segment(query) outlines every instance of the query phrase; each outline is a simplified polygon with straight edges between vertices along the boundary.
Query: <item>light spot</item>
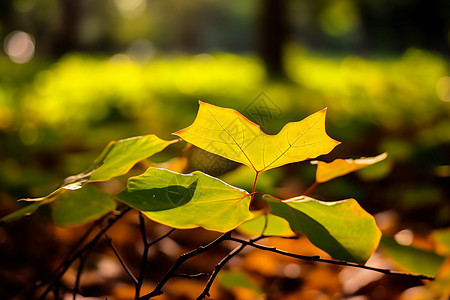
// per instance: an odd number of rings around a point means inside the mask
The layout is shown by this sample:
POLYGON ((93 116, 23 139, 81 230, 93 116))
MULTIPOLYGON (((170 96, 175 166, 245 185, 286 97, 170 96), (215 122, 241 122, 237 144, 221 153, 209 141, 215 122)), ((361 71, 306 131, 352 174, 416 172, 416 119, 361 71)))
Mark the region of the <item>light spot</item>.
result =
POLYGON ((408 229, 405 229, 400 231, 396 234, 395 234, 394 238, 399 244, 407 246, 411 245, 412 241, 413 241, 414 235, 412 231, 408 229))
POLYGON ((35 45, 33 37, 27 33, 22 31, 14 31, 7 36, 4 41, 4 48, 5 52, 13 62, 21 64, 29 61, 33 58, 35 51, 35 45))

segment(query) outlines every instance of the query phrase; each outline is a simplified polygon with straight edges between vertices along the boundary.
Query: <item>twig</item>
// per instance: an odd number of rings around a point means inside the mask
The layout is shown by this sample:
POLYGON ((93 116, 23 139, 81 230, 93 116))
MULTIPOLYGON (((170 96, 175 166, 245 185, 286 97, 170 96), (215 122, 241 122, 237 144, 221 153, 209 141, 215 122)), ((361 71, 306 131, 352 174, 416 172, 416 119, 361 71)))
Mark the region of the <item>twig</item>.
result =
POLYGON ((226 239, 233 241, 259 249, 279 254, 285 256, 291 257, 304 260, 320 262, 331 264, 358 268, 365 269, 381 273, 388 275, 405 277, 410 278, 430 280, 434 280, 434 277, 429 276, 421 274, 412 274, 392 271, 388 269, 384 269, 362 265, 356 263, 327 259, 320 258, 320 256, 308 256, 291 253, 283 250, 278 249, 274 247, 258 244, 251 240, 249 241, 238 238, 232 237, 231 236, 226 239))
POLYGON ((177 261, 175 263, 157 285, 153 291, 137 299, 140 300, 146 300, 159 295, 163 294, 162 289, 167 282, 170 278, 174 277, 175 271, 176 269, 189 259, 202 253, 229 239, 231 235, 231 231, 223 234, 215 240, 204 246, 201 246, 189 252, 185 253, 178 257, 177 261))
POLYGON ((142 212, 139 212, 140 229, 144 246, 144 249, 141 262, 141 266, 139 276, 137 281, 135 285, 135 299, 138 299, 140 295, 140 291, 143 283, 145 272, 147 262, 148 258, 149 244, 147 237, 145 225, 145 220, 143 215, 142 212))
POLYGON ((136 288, 135 289, 135 299, 138 299, 140 295, 140 291, 144 280, 145 272, 146 267, 148 258, 148 254, 150 247, 157 243, 168 236, 176 230, 177 229, 173 228, 163 235, 151 242, 149 242, 147 237, 145 225, 145 220, 143 214, 139 211, 140 229, 144 246, 144 249, 141 264, 141 268, 139 276, 135 284, 136 288))
POLYGON ((210 276, 211 274, 201 272, 203 273, 191 274, 175 273, 174 272, 173 277, 177 277, 189 279, 204 278, 202 277, 210 276))
POLYGON ((109 244, 116 256, 122 266, 135 285, 136 285, 138 281, 125 262, 119 253, 112 240, 106 232, 104 235, 109 244))
MULTIPOLYGON (((229 260, 238 254, 247 246, 249 245, 242 243, 241 244, 241 245, 235 248, 217 264, 215 265, 214 270, 207 282, 204 289, 200 295, 197 299, 198 300, 204 299, 204 297, 209 296, 210 296, 209 292, 213 282, 218 274, 229 260)), ((283 236, 267 235, 261 234, 261 235, 250 240, 250 242, 255 242, 265 238, 276 237, 290 239, 295 239, 299 238, 297 236, 287 237, 283 236)), ((267 221, 267 216, 266 219, 267 221)))
POLYGON ((64 268, 65 264, 74 254, 77 249, 81 246, 96 227, 103 222, 108 215, 108 214, 99 219, 93 222, 93 223, 83 235, 75 244, 72 248, 70 252, 56 270, 54 271, 44 279, 39 281, 35 282, 23 292, 11 298, 19 298, 30 293, 32 291, 39 287, 46 285, 50 281, 64 268))
MULTIPOLYGON (((43 300, 46 296, 52 289, 52 287, 64 274, 70 267, 72 263, 82 256, 84 252, 92 246, 95 245, 104 233, 129 211, 132 209, 128 207, 126 209, 114 217, 109 219, 108 220, 108 224, 99 232, 96 235, 91 241, 79 250, 74 253, 70 258, 63 262, 63 264, 57 269, 62 269, 54 275, 52 279, 48 280, 49 281, 49 285, 43 293, 39 299, 43 300)), ((42 286, 46 283, 39 285, 42 286)))

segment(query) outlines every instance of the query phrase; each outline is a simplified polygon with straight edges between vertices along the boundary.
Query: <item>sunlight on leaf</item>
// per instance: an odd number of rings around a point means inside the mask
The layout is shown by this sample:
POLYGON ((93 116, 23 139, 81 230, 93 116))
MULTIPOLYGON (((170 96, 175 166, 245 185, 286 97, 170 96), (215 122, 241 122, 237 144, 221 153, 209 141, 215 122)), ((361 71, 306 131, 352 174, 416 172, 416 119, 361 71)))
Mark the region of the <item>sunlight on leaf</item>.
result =
POLYGON ((363 265, 376 249, 382 233, 376 225, 373 217, 362 208, 355 199, 350 199, 333 202, 325 202, 304 196, 297 197, 282 201, 277 200, 269 196, 264 196, 271 208, 270 213, 286 219, 294 232, 305 234, 313 244, 326 252, 336 259, 355 262, 363 265))
POLYGON ((192 125, 175 133, 187 142, 205 150, 251 167, 257 172, 260 172, 287 164, 313 158, 328 153, 339 143, 328 136, 325 131, 325 119, 326 109, 313 114, 301 121, 286 124, 277 135, 268 135, 261 131, 260 127, 246 118, 238 112, 232 109, 219 107, 199 101, 200 105, 197 117, 192 125))
POLYGON ((92 185, 85 185, 83 188, 75 190, 69 190, 63 191, 55 201, 53 208, 53 219, 57 225, 62 227, 76 225, 89 222, 105 214, 114 210, 116 206, 115 202, 111 199, 109 194, 102 191, 92 185))
POLYGON ((311 161, 311 164, 317 164, 316 179, 317 182, 322 183, 330 180, 347 174, 360 169, 367 167, 383 160, 387 157, 387 153, 383 153, 375 157, 368 158, 352 159, 337 159, 329 163, 324 162, 320 161, 311 161))
POLYGON ((267 218, 267 224, 263 234, 270 235, 291 236, 295 235, 291 229, 288 222, 284 219, 280 217, 273 215, 264 215, 262 214, 242 224, 236 229, 243 234, 249 236, 256 236, 262 234, 264 227, 266 223, 266 216, 267 218))
POLYGON ((137 137, 116 141, 110 142, 96 161, 92 174, 90 177, 89 181, 105 181, 117 176, 119 176, 127 173, 136 163, 161 151, 169 145, 178 141, 177 140, 167 141, 161 139, 155 135, 147 135, 145 136, 137 137))
POLYGON ((233 187, 218 179, 197 171, 190 174, 181 174, 158 168, 150 168, 143 174, 129 179, 127 189, 115 197, 126 204, 143 212, 146 216, 155 221, 176 228, 189 228, 202 227, 206 229, 222 232, 226 232, 235 228, 245 221, 250 219, 254 216, 249 210, 249 206, 251 197, 246 191, 233 187))

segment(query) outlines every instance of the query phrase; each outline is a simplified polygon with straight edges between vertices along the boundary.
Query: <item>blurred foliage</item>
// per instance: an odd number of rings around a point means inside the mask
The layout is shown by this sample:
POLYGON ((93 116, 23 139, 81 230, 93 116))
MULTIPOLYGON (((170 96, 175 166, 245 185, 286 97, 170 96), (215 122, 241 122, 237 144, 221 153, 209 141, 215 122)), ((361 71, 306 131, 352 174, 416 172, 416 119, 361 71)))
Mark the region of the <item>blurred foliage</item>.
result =
MULTIPOLYGON (((276 133, 287 121, 297 121, 328 106, 327 125, 329 135, 344 142, 323 160, 330 161, 336 157, 351 158, 389 152, 389 158, 380 164, 319 186, 313 195, 324 200, 354 197, 372 214, 389 209, 397 211, 392 218, 399 220, 389 229, 383 229, 383 233, 392 236, 406 226, 426 235, 431 229, 450 225, 450 211, 448 183, 448 157, 450 140, 449 103, 444 96, 450 67, 446 58, 434 53, 412 48, 399 57, 365 58, 356 55, 342 56, 315 53, 292 45, 286 48, 287 81, 270 81, 259 59, 255 57, 222 53, 215 54, 156 56, 143 63, 130 54, 119 54, 110 57, 71 53, 54 63, 32 61, 23 65, 14 64, 0 56, 0 198, 2 216, 16 209, 15 200, 22 197, 41 196, 56 188, 60 178, 83 171, 109 141, 136 135, 155 133, 166 139, 174 138, 167 134, 191 124, 200 99, 219 105, 240 110, 269 133, 276 133)), ((325 295, 354 294, 340 289, 339 284, 346 285, 338 269, 304 265, 300 268, 292 261, 279 261, 267 255, 250 253, 242 264, 247 275, 269 294, 282 293, 274 286, 281 284, 282 288, 306 299, 316 299, 325 295), (323 278, 328 278, 335 283, 322 284, 323 278), (299 290, 299 281, 305 281, 299 290)), ((314 181, 314 167, 307 164, 293 164, 284 171, 267 172, 258 184, 258 189, 276 193, 285 199, 301 193, 314 181)), ((366 294, 374 293, 377 286, 408 295, 417 282, 395 287, 381 279, 365 279, 366 294)), ((252 181, 247 169, 241 167, 222 175, 225 181, 251 189, 252 181)), ((290 241, 280 245, 277 240, 277 247, 313 255, 319 253, 313 246, 290 241)), ((419 291, 425 293, 442 290, 438 284, 445 286, 447 268, 444 264, 442 280, 419 291)), ((192 169, 194 162, 193 149, 169 149, 187 156, 192 169)), ((123 241, 124 252, 130 251, 129 241, 123 241)), ((197 153, 197 162, 206 160, 202 153, 197 153)), ((237 297, 246 293, 226 290, 237 297)), ((41 215, 49 219, 49 212, 43 209, 41 215)), ((420 249, 423 244, 412 244, 420 249)), ((152 263, 158 264, 159 255, 152 263)), ((8 235, 8 244, 14 238, 8 235)), ((175 287, 172 293, 181 293, 175 287)), ((162 246, 161 252, 170 251, 162 246)), ((431 243, 427 236, 425 245, 431 243)), ((177 243, 186 247, 178 238, 177 243)))

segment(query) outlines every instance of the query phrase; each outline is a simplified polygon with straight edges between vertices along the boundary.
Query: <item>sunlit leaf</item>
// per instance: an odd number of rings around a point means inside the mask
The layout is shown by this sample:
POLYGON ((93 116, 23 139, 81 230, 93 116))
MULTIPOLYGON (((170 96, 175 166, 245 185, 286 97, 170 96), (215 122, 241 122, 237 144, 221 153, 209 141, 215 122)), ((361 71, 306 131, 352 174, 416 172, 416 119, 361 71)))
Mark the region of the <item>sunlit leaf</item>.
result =
POLYGON ((161 151, 169 145, 177 141, 178 140, 167 141, 161 139, 155 135, 147 135, 116 141, 110 142, 96 161, 94 168, 94 170, 90 176, 89 181, 105 181, 117 176, 119 176, 127 173, 136 163, 161 151))
POLYGON ((445 258, 433 252, 409 246, 398 244, 394 239, 383 236, 380 243, 380 249, 402 270, 409 272, 431 276, 435 276, 444 262, 445 258))
POLYGON ((175 133, 186 141, 202 149, 246 165, 259 172, 291 163, 313 158, 328 153, 339 143, 328 136, 325 131, 325 109, 313 114, 301 121, 286 124, 277 135, 268 135, 261 131, 260 127, 232 109, 218 107, 201 101, 197 117, 192 125, 175 133))
POLYGON ((316 179, 317 182, 325 182, 337 177, 339 177, 374 164, 383 160, 387 157, 387 153, 383 153, 375 157, 368 158, 352 159, 337 159, 329 163, 324 162, 320 161, 311 161, 311 164, 317 164, 316 179))
POLYGON ((181 174, 158 168, 149 168, 144 174, 129 179, 127 189, 116 196, 121 201, 132 207, 141 211, 150 219, 175 228, 188 228, 203 227, 210 230, 225 232, 235 228, 245 221, 254 216, 249 210, 250 196, 246 191, 233 187, 218 179, 197 171, 190 174, 181 174))
POLYGON ((18 201, 37 202, 41 204, 36 204, 25 207, 15 212, 0 219, 7 222, 15 220, 32 213, 40 206, 54 201, 67 191, 76 190, 82 188, 86 183, 97 181, 106 181, 114 177, 126 174, 136 163, 161 151, 171 144, 177 142, 177 140, 167 141, 161 139, 155 135, 147 135, 110 142, 96 160, 93 166, 86 172, 65 178, 63 185, 46 196, 37 198, 23 198, 18 201))
POLYGON ((292 236, 294 234, 290 227, 288 222, 284 219, 280 217, 271 214, 267 215, 261 215, 242 224, 237 228, 238 231, 248 236, 256 236, 262 234, 265 227, 264 234, 269 235, 292 236), (266 217, 267 219, 267 225, 266 222, 266 217))
POLYGON ((327 202, 319 201, 310 197, 302 196, 282 201, 273 198, 269 196, 264 196, 271 208, 270 213, 282 217, 288 221, 293 231, 299 233, 303 233, 314 245, 328 253, 335 259, 355 262, 363 265, 377 248, 381 235, 381 233, 375 222, 373 217, 364 210, 354 199, 350 199, 334 202, 327 202))
POLYGON ((91 185, 85 185, 83 188, 75 190, 68 190, 61 192, 59 196, 54 203, 53 210, 53 218, 56 224, 60 226, 67 226, 76 225, 88 222, 98 218, 105 214, 114 210, 116 206, 115 202, 110 197, 110 195, 91 185))

